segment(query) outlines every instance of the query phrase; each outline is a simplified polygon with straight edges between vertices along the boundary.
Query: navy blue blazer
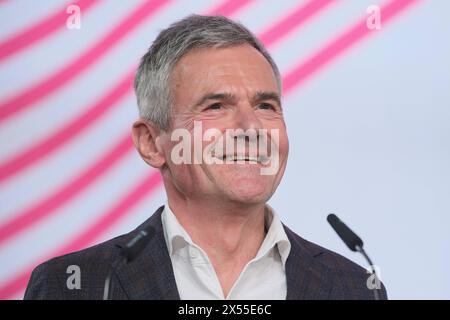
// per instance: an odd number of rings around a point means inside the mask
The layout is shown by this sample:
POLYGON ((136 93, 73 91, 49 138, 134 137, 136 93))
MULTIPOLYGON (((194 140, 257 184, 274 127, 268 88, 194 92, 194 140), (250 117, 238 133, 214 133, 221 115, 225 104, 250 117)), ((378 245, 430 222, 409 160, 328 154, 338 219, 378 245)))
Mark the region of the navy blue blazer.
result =
MULTIPOLYGON (((151 225, 155 231, 155 236, 136 259, 127 265, 119 266, 113 276, 112 299, 180 299, 175 280, 172 266, 164 236, 161 218, 163 207, 160 207, 152 216, 137 228, 131 232, 95 246, 76 252, 52 259, 38 266, 33 271, 26 290, 24 299, 102 299, 105 279, 110 267, 118 258, 120 249, 138 233, 144 227, 151 225), (67 268, 72 265, 80 266, 80 273, 81 285, 79 289, 67 285, 68 278, 72 275, 67 273, 67 268)), ((286 233, 291 244, 291 250, 286 263, 287 291, 287 299, 373 299, 373 292, 367 288, 366 282, 369 276, 365 269, 340 255, 303 239, 284 225, 286 233)), ((382 299, 388 299, 383 285, 380 293, 382 299)))

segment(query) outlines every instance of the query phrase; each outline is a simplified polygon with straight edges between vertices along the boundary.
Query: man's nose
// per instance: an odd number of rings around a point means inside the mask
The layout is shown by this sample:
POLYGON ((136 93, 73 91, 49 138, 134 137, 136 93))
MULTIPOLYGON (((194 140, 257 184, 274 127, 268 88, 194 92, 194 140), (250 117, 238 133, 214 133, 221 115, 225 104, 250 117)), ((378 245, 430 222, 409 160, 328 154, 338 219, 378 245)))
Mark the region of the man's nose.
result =
POLYGON ((260 137, 260 129, 263 129, 263 125, 257 114, 255 109, 250 105, 241 105, 235 114, 234 132, 233 137, 235 139, 242 139, 242 141, 257 143, 260 137))
POLYGON ((249 129, 258 130, 263 128, 262 122, 256 113, 256 111, 253 106, 249 105, 246 104, 239 107, 236 113, 235 122, 236 128, 242 129, 245 131, 249 129))

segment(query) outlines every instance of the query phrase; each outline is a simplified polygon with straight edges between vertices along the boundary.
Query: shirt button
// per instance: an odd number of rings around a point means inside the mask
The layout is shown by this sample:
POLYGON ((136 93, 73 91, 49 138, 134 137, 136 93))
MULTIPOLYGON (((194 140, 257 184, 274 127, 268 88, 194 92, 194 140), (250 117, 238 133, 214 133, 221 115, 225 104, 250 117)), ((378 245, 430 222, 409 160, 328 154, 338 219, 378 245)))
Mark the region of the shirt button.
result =
POLYGON ((194 259, 198 257, 198 254, 196 250, 191 249, 190 252, 191 259, 192 258, 194 259))

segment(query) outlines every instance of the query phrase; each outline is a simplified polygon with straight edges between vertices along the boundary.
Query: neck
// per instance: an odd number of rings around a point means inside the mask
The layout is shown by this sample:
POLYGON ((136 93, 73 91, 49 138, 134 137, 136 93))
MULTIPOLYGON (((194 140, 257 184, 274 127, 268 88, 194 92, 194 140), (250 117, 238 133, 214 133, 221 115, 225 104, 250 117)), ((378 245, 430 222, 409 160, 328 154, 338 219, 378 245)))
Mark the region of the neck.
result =
POLYGON ((209 257, 217 263, 221 263, 225 261, 250 260, 255 256, 259 249, 265 236, 264 225, 264 220, 265 204, 260 204, 244 205, 237 203, 217 203, 206 200, 172 199, 169 196, 169 205, 180 223, 190 236, 195 243, 205 250, 209 257))
POLYGON ((175 188, 166 185, 169 206, 180 223, 190 236, 193 241, 206 252, 212 264, 220 283, 225 297, 227 297, 233 285, 247 263, 257 255, 265 236, 264 223, 265 203, 242 203, 230 201, 222 201, 216 198, 212 199, 207 197, 192 199, 176 192, 175 188))

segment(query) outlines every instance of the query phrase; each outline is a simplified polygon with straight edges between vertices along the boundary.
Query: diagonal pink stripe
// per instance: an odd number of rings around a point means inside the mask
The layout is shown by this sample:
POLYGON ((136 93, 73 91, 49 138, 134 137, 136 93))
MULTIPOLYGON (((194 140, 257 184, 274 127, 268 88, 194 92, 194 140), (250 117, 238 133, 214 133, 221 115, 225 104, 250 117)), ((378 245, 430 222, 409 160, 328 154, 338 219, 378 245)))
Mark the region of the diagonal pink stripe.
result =
MULTIPOLYGON (((159 173, 154 171, 148 176, 137 184, 132 190, 116 203, 95 222, 91 227, 84 231, 78 236, 55 252, 42 260, 44 261, 56 256, 79 250, 84 247, 89 246, 111 226, 124 216, 134 207, 148 195, 155 191, 161 181, 161 177, 159 173)), ((14 295, 25 287, 33 268, 33 266, 10 280, 0 288, 0 300, 7 299, 14 295)))
POLYGON ((90 66, 104 55, 116 44, 147 18, 154 14, 171 0, 152 0, 145 2, 137 8, 128 16, 114 28, 102 39, 76 59, 60 70, 46 79, 36 84, 4 102, 0 103, 0 122, 5 120, 15 114, 26 109, 38 101, 46 97, 70 81, 74 80, 78 76, 90 66))
MULTIPOLYGON (((78 120, 56 135, 63 135, 64 139, 56 137, 44 141, 44 147, 37 147, 32 149, 42 151, 42 153, 36 152, 23 155, 18 159, 23 159, 24 163, 16 165, 17 169, 20 165, 22 168, 41 159, 74 137, 73 133, 77 133, 72 127, 78 128, 87 126, 86 122, 90 122, 94 117, 90 113, 97 114, 96 108, 102 110, 108 107, 109 103, 114 103, 117 101, 110 97, 121 97, 125 92, 127 88, 132 88, 127 84, 130 79, 125 79, 118 84, 110 93, 94 106, 98 106, 81 117, 83 124, 76 124, 78 120)), ((59 191, 26 211, 12 215, 16 217, 0 227, 0 244, 13 236, 29 227, 36 222, 42 217, 50 215, 53 210, 60 206, 65 202, 69 200, 69 197, 61 197, 59 191)), ((94 167, 87 170, 89 172, 93 171, 97 173, 93 179, 84 179, 80 177, 74 181, 69 183, 68 186, 77 184, 77 180, 83 179, 85 182, 76 189, 72 188, 70 193, 72 197, 79 193, 96 179, 106 172, 109 166, 103 166, 97 167, 94 163, 94 167)), ((10 167, 0 172, 4 172, 5 178, 8 174, 8 169, 14 168, 13 161, 8 161, 7 165, 11 163, 10 167)), ((278 34, 281 38, 287 32, 291 31, 293 28, 286 28, 278 34)), ((221 6, 226 8, 230 12, 229 6, 221 6)), ((300 20, 299 23, 305 22, 307 20, 300 20)), ((124 156, 127 150, 122 150, 124 156)), ((238 8, 233 6, 235 12, 238 8)), ((17 171, 9 174, 9 177, 17 171)), ((282 21, 287 18, 283 18, 279 21, 282 21)), ((63 190, 67 189, 69 187, 64 187, 63 190)), ((318 13, 312 11, 311 14, 318 13)), ((215 12, 221 12, 216 9, 215 12)), ((234 0, 229 1, 234 3, 234 0)))
MULTIPOLYGON (((363 18, 338 37, 334 39, 307 59, 296 66, 283 77, 283 89, 284 93, 287 93, 310 77, 318 72, 322 68, 333 61, 335 59, 364 38, 370 35, 375 34, 380 31, 373 31, 368 29, 366 25, 366 18, 363 18)), ((421 0, 393 0, 381 7, 382 25, 384 25, 409 6, 420 1, 421 0)))
POLYGON ((273 45, 276 42, 281 40, 280 34, 286 35, 295 28, 296 28, 304 24, 318 12, 328 6, 337 2, 338 1, 332 0, 309 0, 306 4, 302 4, 295 9, 286 17, 274 25, 270 27, 264 32, 259 37, 262 42, 267 46, 273 45))
POLYGON ((76 197, 79 193, 108 170, 113 168, 114 165, 129 152, 132 150, 132 142, 130 136, 126 135, 103 156, 73 180, 68 183, 55 193, 44 199, 30 208, 16 214, 11 220, 0 226, 0 245, 13 236, 21 232, 30 227, 35 223, 46 217, 59 208, 65 203, 76 197))
MULTIPOLYGON (((28 276, 32 269, 30 267, 28 273, 24 273, 19 275, 5 285, 0 288, 0 298, 3 299, 10 297, 20 290, 22 290, 26 285, 27 279, 30 277, 28 276)), ((387 8, 391 18, 398 14, 410 4, 418 1, 410 0, 412 1, 402 0, 394 0, 385 7, 387 8), (404 3, 409 2, 408 5, 404 3)), ((105 224, 104 229, 111 227, 105 224)), ((384 22, 388 22, 385 19, 384 22)), ((285 90, 288 92, 291 90, 285 90)))
MULTIPOLYGON (((110 91, 98 101, 87 108, 85 112, 72 121, 66 126, 42 141, 39 142, 23 152, 22 152, 0 165, 0 184, 13 176, 22 170, 36 163, 69 141, 73 139, 83 130, 87 128, 102 117, 108 110, 117 105, 120 100, 130 93, 132 86, 135 71, 134 67, 126 76, 119 81, 116 85, 112 87, 110 91)), ((0 243, 1 241, 1 231, 0 233, 0 243)))
POLYGON ((232 15, 236 12, 249 4, 255 0, 228 0, 230 1, 225 1, 206 13, 208 15, 217 15, 228 16, 232 15))
POLYGON ((115 205, 103 215, 85 231, 80 234, 58 251, 58 255, 66 254, 89 246, 105 233, 108 229, 123 217, 134 207, 141 201, 144 200, 144 196, 153 193, 162 181, 159 171, 153 171, 151 173, 138 182, 130 192, 115 205))
MULTIPOLYGON (((55 32, 60 28, 65 26, 68 15, 66 12, 67 5, 43 20, 32 26, 12 36, 8 39, 0 43, 0 62, 10 56, 19 52, 27 47, 32 45, 36 42, 41 40, 55 32)), ((90 0, 80 0, 73 3, 75 5, 79 6, 81 11, 83 14, 89 10, 92 6, 94 4, 98 3, 98 1, 90 0)))

